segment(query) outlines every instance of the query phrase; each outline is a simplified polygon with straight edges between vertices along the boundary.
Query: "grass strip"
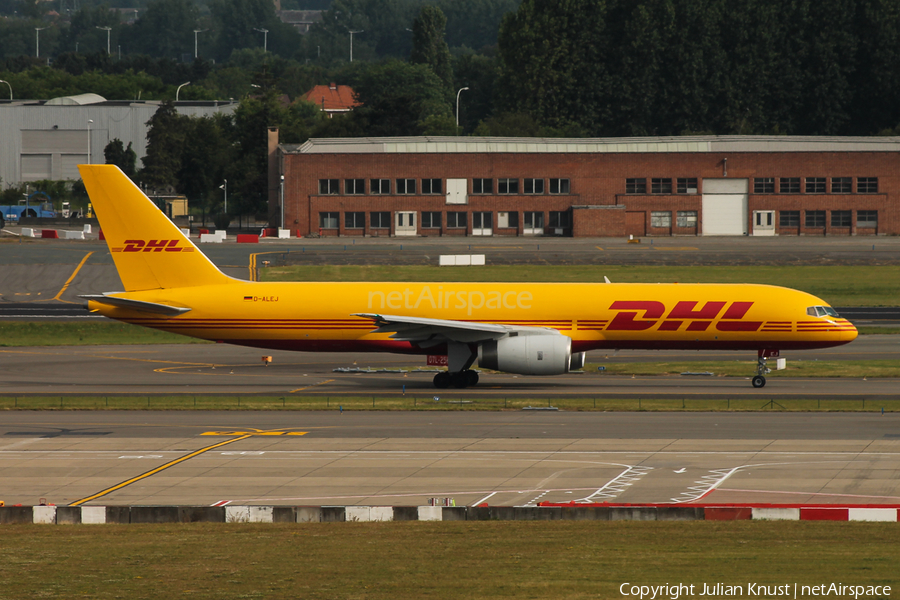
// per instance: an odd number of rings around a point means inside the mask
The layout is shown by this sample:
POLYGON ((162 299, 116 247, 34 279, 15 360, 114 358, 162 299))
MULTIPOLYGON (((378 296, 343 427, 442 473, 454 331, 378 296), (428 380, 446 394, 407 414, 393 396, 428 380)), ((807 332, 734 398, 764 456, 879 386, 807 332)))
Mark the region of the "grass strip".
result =
POLYGON ((749 398, 737 392, 737 397, 684 398, 672 397, 627 398, 554 396, 539 398, 523 398, 510 396, 478 397, 455 395, 450 391, 436 391, 429 395, 365 396, 210 396, 192 395, 170 396, 88 396, 8 395, 0 396, 0 410, 170 410, 250 411, 510 411, 555 409, 569 411, 753 412, 900 412, 900 398, 859 399, 781 398, 775 390, 771 396, 760 395, 749 398))
MULTIPOLYGON (((592 376, 598 374, 648 376, 671 375, 679 375, 683 373, 702 373, 709 372, 718 377, 749 377, 756 374, 757 361, 736 360, 734 361, 665 361, 618 363, 611 362, 589 363, 585 365, 585 374, 592 376), (597 370, 601 367, 605 369, 602 373, 597 370)), ((832 377, 855 378, 900 377, 900 360, 859 360, 837 361, 803 360, 787 360, 785 370, 775 370, 775 360, 771 359, 768 364, 772 371, 765 376, 769 378, 794 377, 832 377)))
POLYGON ((813 294, 836 306, 896 306, 900 297, 900 266, 633 266, 611 265, 536 265, 456 267, 417 266, 294 265, 265 268, 260 274, 263 281, 413 281, 522 282, 602 282, 605 275, 615 283, 748 283, 784 285, 813 294))
POLYGON ((763 585, 895 585, 899 565, 894 524, 846 522, 682 522, 500 521, 496 522, 411 522, 267 525, 251 524, 214 524, 98 526, 4 526, 0 557, 1 598, 127 598, 132 599, 185 598, 224 600, 242 598, 333 600, 353 599, 564 598, 575 600, 623 598, 618 589, 625 582, 638 585, 692 584, 698 597, 705 584, 743 585, 743 596, 748 596, 748 582, 763 585))
POLYGON ((101 322, 17 322, 0 322, 0 347, 102 345, 196 343, 212 343, 207 341, 171 333, 115 321, 101 322))

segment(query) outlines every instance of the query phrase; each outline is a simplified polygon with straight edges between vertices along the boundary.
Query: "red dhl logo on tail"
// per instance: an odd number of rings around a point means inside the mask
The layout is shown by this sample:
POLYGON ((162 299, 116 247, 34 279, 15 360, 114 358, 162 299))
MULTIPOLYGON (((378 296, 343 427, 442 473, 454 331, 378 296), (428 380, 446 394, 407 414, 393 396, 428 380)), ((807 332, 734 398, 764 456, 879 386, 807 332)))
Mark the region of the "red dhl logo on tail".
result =
POLYGON ((730 332, 745 332, 756 331, 762 326, 762 321, 742 321, 754 302, 734 302, 722 313, 728 302, 715 301, 707 302, 699 309, 697 301, 681 301, 666 315, 666 307, 661 301, 614 301, 609 309, 621 311, 612 319, 606 331, 645 331, 659 323, 658 331, 678 331, 686 321, 690 321, 684 331, 706 331, 715 319, 722 318, 716 325, 717 331, 730 332))
POLYGON ((120 247, 112 248, 111 252, 124 252, 128 253, 143 252, 191 252, 194 248, 178 246, 180 240, 132 240, 124 241, 125 247, 120 247))

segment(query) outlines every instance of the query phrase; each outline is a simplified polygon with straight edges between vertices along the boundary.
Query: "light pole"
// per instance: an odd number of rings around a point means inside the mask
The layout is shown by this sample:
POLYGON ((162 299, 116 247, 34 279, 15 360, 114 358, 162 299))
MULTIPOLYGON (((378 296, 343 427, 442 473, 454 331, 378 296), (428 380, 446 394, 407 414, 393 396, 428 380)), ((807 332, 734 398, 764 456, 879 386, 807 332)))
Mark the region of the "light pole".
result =
POLYGON ((100 26, 94 26, 98 29, 107 31, 107 54, 110 55, 110 36, 111 28, 107 26, 102 27, 100 26))
POLYGON ((11 85, 10 83, 4 80, 0 80, 0 83, 2 83, 6 84, 9 88, 10 97, 9 98, 11 102, 13 99, 13 94, 12 90, 11 85))
POLYGON ((198 57, 198 34, 204 32, 208 31, 208 29, 204 29, 200 30, 196 29, 192 31, 194 31, 195 43, 195 51, 194 56, 196 60, 198 57))
POLYGON ((36 36, 36 55, 35 53, 36 58, 39 58, 39 33, 40 31, 48 28, 50 26, 45 26, 47 27, 36 28, 38 27, 35 28, 36 36))
POLYGON ((357 33, 362 33, 365 31, 363 30, 358 30, 354 31, 352 30, 348 30, 350 35, 350 61, 352 64, 353 60, 353 35, 357 33))
POLYGON ((260 32, 264 33, 264 52, 267 52, 267 36, 268 30, 263 28, 254 28, 254 30, 260 32))
POLYGON ((462 91, 469 90, 468 86, 463 88, 459 89, 457 93, 456 104, 456 123, 457 129, 459 126, 459 105, 460 95, 462 91))
POLYGON ((180 89, 185 86, 190 85, 191 82, 187 82, 178 86, 178 87, 176 91, 176 102, 180 101, 179 100, 180 89))
POLYGON ((89 119, 87 127, 88 149, 88 164, 92 164, 92 160, 91 155, 92 151, 91 134, 91 125, 94 121, 89 119))
POLYGON ((219 188, 224 190, 224 213, 227 214, 227 179, 224 179, 224 181, 223 185, 219 186, 219 188))

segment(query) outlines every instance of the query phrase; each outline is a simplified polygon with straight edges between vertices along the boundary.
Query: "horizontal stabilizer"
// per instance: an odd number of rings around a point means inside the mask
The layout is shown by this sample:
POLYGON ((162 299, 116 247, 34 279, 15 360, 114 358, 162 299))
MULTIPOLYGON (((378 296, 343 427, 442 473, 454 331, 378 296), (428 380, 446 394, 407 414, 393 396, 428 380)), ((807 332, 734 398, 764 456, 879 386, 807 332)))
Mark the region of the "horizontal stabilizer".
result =
POLYGON ((168 316, 176 316, 190 311, 190 308, 178 307, 162 304, 136 300, 106 295, 81 295, 80 297, 87 300, 118 307, 168 316))

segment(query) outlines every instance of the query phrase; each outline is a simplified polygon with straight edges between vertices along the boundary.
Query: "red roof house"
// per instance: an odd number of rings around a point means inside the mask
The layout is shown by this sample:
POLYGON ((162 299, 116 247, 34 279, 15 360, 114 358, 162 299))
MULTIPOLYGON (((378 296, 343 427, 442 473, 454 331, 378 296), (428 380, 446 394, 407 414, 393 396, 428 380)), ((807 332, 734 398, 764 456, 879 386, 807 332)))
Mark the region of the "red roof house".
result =
POLYGON ((349 112, 354 108, 361 105, 355 98, 354 90, 349 86, 339 85, 332 83, 328 85, 318 85, 304 95, 305 99, 316 104, 332 118, 335 114, 339 114, 349 112))

